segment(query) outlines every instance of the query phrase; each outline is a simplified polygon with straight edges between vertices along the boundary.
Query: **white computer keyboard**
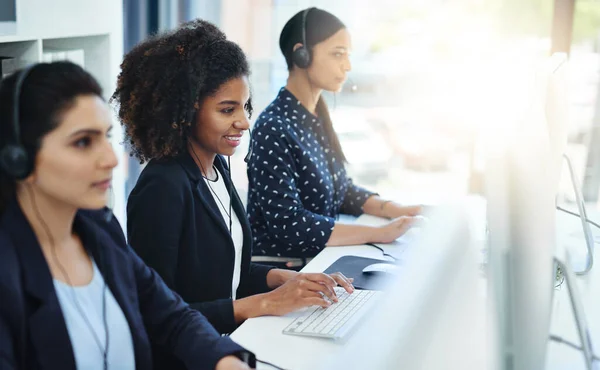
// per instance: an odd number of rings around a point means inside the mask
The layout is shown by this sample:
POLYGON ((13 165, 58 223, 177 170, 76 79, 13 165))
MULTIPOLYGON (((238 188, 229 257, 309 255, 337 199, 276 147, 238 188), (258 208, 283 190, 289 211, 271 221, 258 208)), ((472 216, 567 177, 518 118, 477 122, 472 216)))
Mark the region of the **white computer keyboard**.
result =
POLYGON ((348 294, 342 287, 336 287, 335 290, 338 298, 338 302, 325 309, 321 307, 311 307, 300 317, 296 318, 292 323, 283 330, 284 334, 321 337, 335 339, 339 339, 344 338, 357 323, 362 316, 367 312, 370 305, 380 296, 381 292, 377 291, 363 290, 355 290, 352 294, 348 294))

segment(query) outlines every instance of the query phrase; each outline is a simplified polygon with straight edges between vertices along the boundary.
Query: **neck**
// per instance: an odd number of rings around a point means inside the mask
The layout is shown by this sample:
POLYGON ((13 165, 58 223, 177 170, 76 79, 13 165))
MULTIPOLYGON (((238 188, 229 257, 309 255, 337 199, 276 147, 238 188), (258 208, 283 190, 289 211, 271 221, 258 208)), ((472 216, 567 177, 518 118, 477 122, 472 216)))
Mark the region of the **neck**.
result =
POLYGON ((199 168, 203 176, 207 178, 213 179, 216 175, 213 169, 213 166, 216 155, 216 153, 208 151, 203 148, 194 140, 189 140, 188 151, 191 156, 196 164, 199 168))
POLYGON ((321 94, 322 90, 311 83, 307 71, 303 69, 295 68, 290 73, 286 85, 286 89, 292 93, 309 112, 315 115, 316 106, 321 94))
POLYGON ((20 207, 31 226, 36 236, 39 243, 42 248, 46 248, 52 244, 58 248, 72 239, 74 219, 77 211, 77 208, 49 196, 41 192, 37 187, 30 185, 21 185, 17 192, 17 199, 20 207))

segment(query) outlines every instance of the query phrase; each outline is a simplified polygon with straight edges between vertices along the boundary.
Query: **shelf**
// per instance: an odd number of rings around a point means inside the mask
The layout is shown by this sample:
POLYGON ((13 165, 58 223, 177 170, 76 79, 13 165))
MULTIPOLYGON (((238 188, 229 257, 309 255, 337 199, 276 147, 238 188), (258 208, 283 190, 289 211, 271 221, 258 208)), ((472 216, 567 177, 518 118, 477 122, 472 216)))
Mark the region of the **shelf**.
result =
MULTIPOLYGON (((0 56, 5 56, 18 58, 19 67, 29 64, 43 61, 43 52, 53 50, 75 50, 82 49, 84 53, 83 67, 96 78, 102 87, 106 101, 114 91, 123 55, 123 5, 121 0, 84 1, 80 0, 17 0, 18 17, 15 35, 0 35, 0 56)), ((121 225, 126 225, 125 212, 125 198, 126 158, 122 144, 123 139, 122 129, 115 118, 114 123, 112 144, 120 163, 113 173, 113 182, 114 212, 121 225)))
POLYGON ((42 51, 49 49, 67 50, 72 49, 83 49, 85 58, 84 60, 85 68, 97 79, 104 90, 104 98, 108 99, 112 93, 111 85, 114 79, 110 72, 110 55, 107 51, 110 46, 110 39, 109 35, 96 35, 94 36, 88 36, 50 39, 45 39, 41 41, 42 45, 42 51))
POLYGON ((4 43, 0 43, 0 56, 9 57, 13 57, 17 58, 20 66, 21 67, 25 65, 37 62, 41 59, 41 42, 37 40, 29 40, 27 41, 14 42, 4 43))
POLYGON ((37 38, 33 37, 24 36, 12 35, 4 35, 0 36, 0 44, 11 43, 25 42, 32 41, 37 41, 37 38))

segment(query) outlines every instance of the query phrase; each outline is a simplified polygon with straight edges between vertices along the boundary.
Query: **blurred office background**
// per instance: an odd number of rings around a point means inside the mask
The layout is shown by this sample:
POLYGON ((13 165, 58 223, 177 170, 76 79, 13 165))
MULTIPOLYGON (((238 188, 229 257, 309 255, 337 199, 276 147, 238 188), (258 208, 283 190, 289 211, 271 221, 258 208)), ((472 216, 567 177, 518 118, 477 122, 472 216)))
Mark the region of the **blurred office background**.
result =
MULTIPOLYGON (((252 63, 252 89, 256 112, 260 112, 275 96, 287 77, 285 62, 279 51, 278 38, 283 25, 295 13, 307 7, 316 6, 332 12, 344 21, 351 32, 353 44, 351 80, 338 95, 326 94, 336 128, 349 161, 348 168, 355 181, 393 199, 434 202, 482 190, 483 152, 481 137, 486 133, 493 112, 486 111, 489 99, 503 99, 503 94, 493 94, 495 79, 520 61, 535 60, 550 54, 552 29, 568 29, 572 21, 572 34, 563 33, 570 57, 570 117, 568 153, 582 182, 587 202, 599 208, 600 167, 600 0, 567 0, 559 2, 563 8, 556 10, 554 0, 268 0, 123 0, 124 52, 149 34, 175 27, 182 22, 199 17, 213 22, 244 49, 252 63)), ((234 181, 244 195, 247 188, 246 167, 242 159, 248 145, 247 139, 231 162, 234 181)), ((135 183, 141 167, 134 158, 127 161, 126 195, 135 183)), ((561 202, 568 203, 574 198, 568 185, 562 187, 561 202)))

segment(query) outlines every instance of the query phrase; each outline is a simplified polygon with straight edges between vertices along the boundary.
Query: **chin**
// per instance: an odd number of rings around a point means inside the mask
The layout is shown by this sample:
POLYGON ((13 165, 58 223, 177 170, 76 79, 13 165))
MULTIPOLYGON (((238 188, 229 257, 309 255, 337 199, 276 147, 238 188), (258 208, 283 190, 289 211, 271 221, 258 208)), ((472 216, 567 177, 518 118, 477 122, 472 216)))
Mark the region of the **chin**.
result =
POLYGON ((81 205, 83 206, 78 207, 79 209, 94 210, 100 210, 104 208, 105 207, 109 206, 107 202, 103 202, 105 203, 88 203, 81 205))
POLYGON ((324 89, 326 90, 333 93, 337 93, 341 92, 343 87, 343 83, 336 83, 332 84, 324 89))
POLYGON ((82 200, 77 208, 83 209, 94 210, 98 210, 103 208, 108 205, 108 196, 104 195, 106 196, 89 197, 89 199, 86 199, 82 200))
POLYGON ((228 149, 222 150, 218 153, 219 155, 227 157, 232 156, 236 153, 236 149, 234 148, 230 148, 228 149))

